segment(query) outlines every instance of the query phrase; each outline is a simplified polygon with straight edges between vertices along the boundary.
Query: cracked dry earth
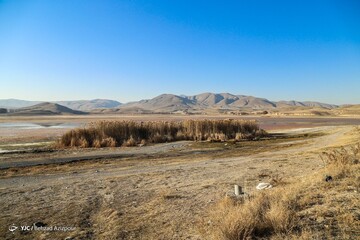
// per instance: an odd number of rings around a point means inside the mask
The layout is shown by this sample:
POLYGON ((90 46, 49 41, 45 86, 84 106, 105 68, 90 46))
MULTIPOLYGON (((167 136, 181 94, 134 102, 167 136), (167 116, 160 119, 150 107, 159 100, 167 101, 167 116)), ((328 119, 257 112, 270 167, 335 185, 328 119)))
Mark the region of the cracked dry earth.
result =
MULTIPOLYGON (((31 164, 8 167, 10 155, 0 160, 0 234, 0 239, 183 239, 202 239, 198 227, 210 208, 227 193, 232 190, 234 184, 241 184, 246 192, 251 193, 259 181, 269 181, 271 177, 279 175, 285 178, 305 176, 318 170, 323 167, 319 155, 322 151, 334 147, 351 144, 356 136, 352 134, 355 126, 337 126, 335 127, 320 127, 289 132, 283 131, 287 134, 322 133, 309 138, 305 137, 280 141, 261 141, 243 148, 230 146, 224 143, 211 144, 186 142, 162 144, 131 149, 107 150, 99 158, 77 161, 72 156, 72 161, 52 162, 52 154, 37 158, 31 157, 31 164), (30 225, 40 222, 49 226, 62 226, 75 227, 74 231, 24 231, 16 230, 12 233, 8 230, 10 225, 30 225), (118 151, 119 155, 107 157, 112 151, 118 151), (40 162, 43 165, 31 166, 40 162)), ((26 163, 28 158, 15 155, 15 162, 26 163)), ((61 159, 69 159, 64 156, 56 156, 61 159)), ((87 154, 97 155, 96 151, 87 154)), ((77 156, 85 155, 80 151, 77 156)))

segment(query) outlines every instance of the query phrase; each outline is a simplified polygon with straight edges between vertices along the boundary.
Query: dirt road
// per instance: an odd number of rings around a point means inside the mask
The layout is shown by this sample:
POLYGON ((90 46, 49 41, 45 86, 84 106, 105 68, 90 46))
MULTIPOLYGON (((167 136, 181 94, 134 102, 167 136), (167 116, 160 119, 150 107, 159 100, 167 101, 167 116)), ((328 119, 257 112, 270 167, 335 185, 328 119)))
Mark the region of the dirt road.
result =
POLYGON ((358 141, 354 126, 340 126, 338 127, 322 127, 291 132, 291 134, 306 133, 325 133, 316 137, 299 139, 278 142, 272 141, 257 144, 252 147, 232 148, 222 143, 214 148, 201 148, 196 144, 185 142, 166 144, 130 149, 119 149, 110 156, 103 152, 91 152, 84 156, 63 156, 59 158, 63 164, 48 164, 57 162, 48 157, 33 159, 20 158, 11 162, 10 159, 1 160, 0 167, 24 166, 20 168, 0 169, 0 209, 1 221, 0 238, 9 239, 64 239, 68 237, 75 239, 201 239, 198 226, 202 224, 203 218, 215 202, 233 189, 234 184, 243 185, 245 193, 255 191, 256 184, 261 181, 268 181, 276 175, 286 178, 291 176, 301 178, 323 166, 318 154, 326 149, 358 141), (7 228, 12 224, 19 225, 31 225, 39 221, 47 226, 67 226, 76 228, 71 231, 25 231, 15 230, 12 234, 7 228), (40 163, 50 165, 33 166, 40 163), (71 162, 65 160, 70 158, 71 162))

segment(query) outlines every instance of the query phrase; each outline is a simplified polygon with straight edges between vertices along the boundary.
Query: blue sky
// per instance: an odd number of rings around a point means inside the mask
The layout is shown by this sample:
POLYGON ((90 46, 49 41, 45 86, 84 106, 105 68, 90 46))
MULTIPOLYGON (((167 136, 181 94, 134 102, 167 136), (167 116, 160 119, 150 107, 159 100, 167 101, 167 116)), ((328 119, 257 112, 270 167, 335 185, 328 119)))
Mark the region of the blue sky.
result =
POLYGON ((69 100, 103 98, 118 100, 122 102, 151 98, 163 93, 192 95, 204 92, 226 92, 263 97, 273 100, 312 100, 338 104, 349 103, 360 103, 360 1, 320 1, 199 1, 195 0, 161 1, 59 0, 0 0, 0 98, 15 98, 31 100, 69 100))

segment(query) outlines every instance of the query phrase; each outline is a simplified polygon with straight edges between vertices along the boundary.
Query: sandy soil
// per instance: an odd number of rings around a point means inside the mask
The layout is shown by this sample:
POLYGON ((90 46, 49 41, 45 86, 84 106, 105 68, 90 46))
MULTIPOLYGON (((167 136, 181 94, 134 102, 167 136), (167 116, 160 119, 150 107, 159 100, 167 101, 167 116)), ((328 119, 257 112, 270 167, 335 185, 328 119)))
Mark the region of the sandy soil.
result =
POLYGON ((1 154, 0 166, 8 169, 0 169, 0 239, 63 239, 67 237, 75 239, 201 239, 198 226, 204 224, 202 220, 212 206, 226 194, 231 192, 234 184, 241 184, 247 193, 254 191, 257 183, 261 181, 267 181, 276 176, 301 178, 321 168, 322 164, 319 158, 319 153, 329 148, 352 143, 359 137, 354 134, 354 126, 329 126, 287 131, 281 130, 288 137, 281 139, 273 139, 234 145, 223 143, 201 143, 181 142, 127 149, 113 149, 80 151, 76 150, 37 154, 30 153, 23 155, 1 154), (11 233, 8 229, 10 225, 32 225, 41 222, 48 226, 66 226, 75 228, 68 232, 58 231, 22 231, 18 229, 11 233), (61 164, 52 162, 55 159, 60 159, 61 164))

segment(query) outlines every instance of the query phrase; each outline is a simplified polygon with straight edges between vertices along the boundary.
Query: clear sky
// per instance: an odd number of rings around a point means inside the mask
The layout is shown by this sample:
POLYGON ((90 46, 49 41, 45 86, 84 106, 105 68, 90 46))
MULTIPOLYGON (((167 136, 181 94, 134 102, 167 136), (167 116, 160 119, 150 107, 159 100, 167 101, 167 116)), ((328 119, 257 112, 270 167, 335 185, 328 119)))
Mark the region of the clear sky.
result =
POLYGON ((360 103, 360 1, 354 0, 300 1, 252 0, 247 1, 147 0, 38 0, 0 0, 0 99, 15 98, 30 100, 72 100, 101 98, 114 99, 123 102, 151 98, 163 93, 192 95, 204 92, 226 92, 263 97, 273 100, 312 100, 338 104, 349 103, 360 103))

